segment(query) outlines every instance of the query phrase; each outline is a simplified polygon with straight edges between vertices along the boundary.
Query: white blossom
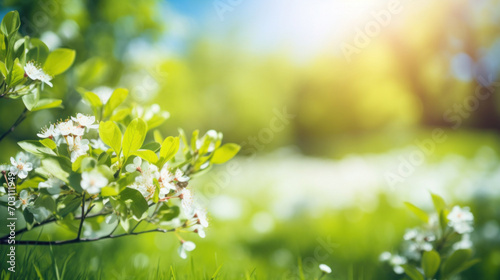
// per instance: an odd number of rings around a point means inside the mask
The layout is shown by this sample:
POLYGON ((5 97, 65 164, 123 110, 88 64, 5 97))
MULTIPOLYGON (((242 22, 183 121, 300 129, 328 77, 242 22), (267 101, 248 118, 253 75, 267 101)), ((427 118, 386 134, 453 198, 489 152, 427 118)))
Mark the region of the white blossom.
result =
POLYGON ((29 171, 33 170, 33 166, 31 162, 26 162, 26 157, 23 153, 19 153, 16 157, 16 159, 13 158, 15 157, 11 157, 10 159, 12 166, 10 167, 10 171, 13 175, 17 175, 19 178, 23 179, 27 177, 29 171))
POLYGON ((330 267, 328 265, 324 264, 320 264, 319 267, 319 268, 322 272, 326 274, 330 274, 332 271, 330 267))
POLYGON ((51 125, 47 128, 42 129, 42 131, 36 135, 39 137, 42 138, 53 138, 59 134, 59 133, 57 129, 55 125, 54 127, 54 124, 49 124, 51 125))
POLYGON ((182 241, 180 248, 179 246, 178 252, 181 258, 186 259, 187 257, 187 252, 193 251, 196 247, 196 246, 193 242, 189 241, 182 241))
POLYGON ((68 146, 71 153, 71 162, 75 162, 77 158, 83 155, 86 155, 89 149, 89 142, 87 139, 83 139, 79 137, 69 137, 67 138, 68 142, 68 146))
POLYGON ((46 180, 47 181, 41 182, 39 183, 38 188, 45 188, 49 189, 54 188, 59 188, 65 185, 65 183, 61 180, 57 178, 51 177, 46 180))
POLYGON ((88 172, 83 172, 82 175, 81 186, 83 190, 85 190, 90 194, 98 194, 104 186, 105 187, 108 183, 108 179, 102 175, 102 174, 95 170, 88 172))
POLYGON ((52 77, 44 72, 41 67, 37 67, 33 62, 29 61, 31 62, 27 62, 24 68, 25 73, 30 79, 35 80, 39 80, 47 84, 51 87, 53 86, 51 82, 52 77))
POLYGON ((461 240, 453 245, 453 249, 455 250, 464 249, 470 249, 473 245, 472 240, 471 242, 470 235, 468 234, 463 234, 461 240))
POLYGON ((458 206, 454 206, 451 212, 449 213, 447 217, 449 221, 448 225, 453 228, 456 232, 460 234, 469 233, 473 231, 472 223, 474 219, 473 215, 470 211, 468 207, 461 208, 458 206))
POLYGON ((135 157, 133 161, 133 163, 127 165, 125 168, 127 172, 134 172, 140 170, 142 162, 142 159, 139 157, 135 157))
POLYGON ((59 131, 61 135, 66 136, 72 133, 73 131, 73 126, 74 128, 73 121, 71 120, 67 120, 69 121, 59 123, 57 126, 57 128, 59 131))
POLYGON ((103 151, 106 151, 110 148, 99 138, 97 139, 92 139, 90 140, 91 144, 91 147, 94 149, 99 149, 103 151))
POLYGON ((189 189, 183 188, 185 189, 182 189, 179 196, 180 196, 181 200, 181 205, 187 213, 190 213, 192 210, 193 200, 191 192, 189 189))
POLYGON ((16 208, 20 208, 23 210, 25 210, 25 208, 34 204, 34 202, 33 200, 37 197, 33 195, 29 196, 29 195, 28 191, 24 189, 24 190, 21 191, 19 195, 19 200, 17 200, 14 204, 14 205, 16 208))

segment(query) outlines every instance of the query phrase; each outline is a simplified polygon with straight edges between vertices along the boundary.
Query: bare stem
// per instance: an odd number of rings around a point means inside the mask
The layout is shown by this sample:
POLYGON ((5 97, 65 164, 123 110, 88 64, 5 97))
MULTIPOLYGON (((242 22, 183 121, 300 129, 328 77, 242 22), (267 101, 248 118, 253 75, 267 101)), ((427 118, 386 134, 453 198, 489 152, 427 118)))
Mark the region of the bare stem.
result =
MULTIPOLYGON (((149 233, 158 232, 165 233, 175 231, 175 229, 166 230, 164 229, 157 228, 155 229, 147 230, 139 232, 133 232, 120 234, 116 235, 110 234, 105 236, 93 238, 83 238, 66 240, 56 241, 48 241, 26 240, 16 240, 16 245, 60 245, 78 243, 97 241, 99 240, 108 239, 118 238, 130 235, 139 235, 149 233)), ((7 240, 2 239, 0 242, 2 244, 7 244, 7 240)))
POLYGON ((12 126, 5 132, 0 136, 0 141, 1 141, 9 134, 15 130, 18 125, 25 119, 28 113, 28 109, 26 108, 25 107, 23 111, 21 114, 12 126))

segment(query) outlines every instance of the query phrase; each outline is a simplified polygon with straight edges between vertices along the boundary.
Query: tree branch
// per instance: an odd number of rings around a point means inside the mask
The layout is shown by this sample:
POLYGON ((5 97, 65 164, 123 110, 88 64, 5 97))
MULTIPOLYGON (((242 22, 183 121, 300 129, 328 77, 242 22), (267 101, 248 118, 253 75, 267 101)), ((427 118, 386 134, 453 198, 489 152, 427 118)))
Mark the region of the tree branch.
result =
MULTIPOLYGON (((15 245, 60 245, 78 243, 97 241, 99 240, 108 239, 118 238, 130 235, 139 235, 149 233, 158 232, 165 233, 175 231, 176 229, 165 230, 160 228, 159 228, 138 232, 125 233, 116 235, 110 234, 105 236, 94 238, 86 238, 74 239, 58 241, 48 241, 26 240, 16 240, 15 245)), ((0 244, 8 244, 7 240, 1 239, 0 244)))
POLYGON ((23 111, 21 114, 12 126, 5 132, 0 136, 0 141, 1 141, 9 134, 14 131, 17 126, 25 119, 28 113, 28 109, 26 108, 25 107, 23 111))

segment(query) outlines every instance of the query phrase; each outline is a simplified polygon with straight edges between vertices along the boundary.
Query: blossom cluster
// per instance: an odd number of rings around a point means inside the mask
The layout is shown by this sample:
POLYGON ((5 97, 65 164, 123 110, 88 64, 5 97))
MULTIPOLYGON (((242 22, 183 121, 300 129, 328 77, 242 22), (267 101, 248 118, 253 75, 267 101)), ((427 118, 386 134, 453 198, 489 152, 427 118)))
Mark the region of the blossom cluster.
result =
MULTIPOLYGON (((221 134, 211 130, 200 140, 195 141, 195 152, 188 152, 196 155, 179 162, 169 162, 179 150, 180 140, 172 137, 164 140, 172 151, 168 159, 163 149, 141 150, 149 152, 149 157, 114 147, 110 147, 100 138, 107 125, 96 124, 96 117, 79 113, 74 117, 54 123, 44 128, 37 135, 42 139, 29 145, 43 145, 33 149, 21 146, 27 152, 21 152, 11 159, 10 165, 0 165, 1 171, 17 176, 16 185, 24 186, 17 196, 15 206, 26 215, 34 215, 35 222, 40 223, 49 217, 51 211, 41 212, 37 209, 42 202, 37 205, 38 199, 52 200, 56 204, 61 204, 62 209, 67 207, 66 195, 72 195, 85 200, 89 195, 91 204, 99 202, 106 211, 102 212, 106 217, 104 222, 121 224, 124 230, 128 231, 128 223, 132 218, 138 221, 145 220, 152 224, 195 233, 202 238, 206 237, 205 230, 209 225, 205 209, 195 202, 192 192, 188 186, 195 162, 200 171, 209 167, 210 162, 206 156, 215 151, 220 145, 221 134), (65 172, 62 165, 51 170, 54 166, 47 167, 43 161, 50 157, 61 159, 71 165, 65 172), (130 204, 145 204, 139 214, 131 209, 138 209, 130 204), (204 162, 198 163, 196 153, 203 155, 204 162), (127 189, 135 191, 127 193, 131 196, 122 195, 127 189), (156 207, 155 211, 147 211, 150 206, 156 207), (74 173, 72 177, 67 173, 74 173)), ((187 258, 187 252, 194 250, 196 246, 192 241, 187 241, 178 236, 180 241, 179 254, 182 258, 187 258)), ((75 210, 81 204, 72 204, 75 210)), ((108 139, 106 143, 113 145, 108 139)), ((117 126, 118 133, 122 133, 117 126)), ((4 188, 0 192, 6 193, 4 188)))
MULTIPOLYGON (((395 273, 400 274, 406 273, 402 265, 411 264, 420 264, 424 252, 436 251, 440 253, 447 248, 452 251, 463 249, 470 249, 473 245, 470 239, 470 233, 474 230, 472 225, 474 218, 468 207, 464 207, 454 206, 450 212, 446 216, 446 220, 445 229, 441 229, 438 215, 434 214, 430 215, 427 224, 421 227, 407 229, 403 237, 404 241, 402 245, 402 253, 383 252, 379 258, 382 261, 387 262, 392 266, 395 273)), ((416 269, 423 273, 423 270, 419 267, 416 269)))

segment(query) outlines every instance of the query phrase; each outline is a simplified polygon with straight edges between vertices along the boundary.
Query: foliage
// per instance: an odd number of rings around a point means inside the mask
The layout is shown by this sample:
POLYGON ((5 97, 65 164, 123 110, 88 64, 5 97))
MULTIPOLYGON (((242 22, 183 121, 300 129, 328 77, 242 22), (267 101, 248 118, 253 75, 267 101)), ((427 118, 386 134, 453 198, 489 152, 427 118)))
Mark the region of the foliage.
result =
MULTIPOLYGON (((222 133, 211 130, 201 137, 196 129, 189 141, 181 129, 178 136, 170 136, 164 139, 159 131, 155 131, 154 141, 146 141, 148 132, 165 121, 170 116, 156 105, 146 108, 133 104, 127 104, 128 90, 119 87, 106 100, 89 90, 79 89, 83 99, 91 106, 95 116, 81 114, 50 124, 38 133, 39 140, 19 141, 19 145, 24 151, 11 158, 10 165, 2 165, 0 169, 5 180, 0 203, 7 207, 11 216, 22 216, 27 226, 15 233, 21 233, 49 223, 56 223, 75 233, 75 239, 54 241, 26 240, 16 240, 16 244, 52 245, 85 242, 153 232, 195 232, 204 237, 204 230, 208 224, 205 210, 193 200, 189 183, 191 179, 208 171, 215 164, 222 164, 234 157, 240 148, 235 144, 222 144, 222 133), (92 229, 96 232, 111 226, 110 232, 104 235, 84 234, 86 221, 92 223, 92 229), (119 227, 124 231, 120 234, 115 233, 119 227), (137 231, 141 222, 143 230, 137 231)), ((16 37, 19 26, 19 15, 15 11, 7 14, 2 22, 1 28, 7 47, 1 57, 4 61, 3 97, 12 98, 22 97, 27 109, 32 111, 57 107, 61 102, 38 98, 44 84, 51 86, 51 75, 58 75, 71 66, 75 56, 74 51, 60 48, 48 54, 47 48, 40 40, 16 37)), ((186 241, 177 234, 181 244, 179 251, 181 257, 186 258, 186 252, 194 249, 194 243, 186 241)), ((9 235, 0 239, 2 243, 9 243, 9 235)))
POLYGON ((461 208, 455 205, 451 211, 440 196, 431 193, 432 199, 436 212, 429 216, 425 211, 410 203, 405 203, 408 209, 414 213, 425 224, 421 227, 408 230, 404 236, 403 252, 402 255, 385 252, 380 256, 381 260, 389 262, 393 267, 395 272, 399 274, 405 273, 411 280, 438 279, 449 279, 455 275, 469 268, 478 262, 478 259, 471 259, 472 255, 472 244, 469 233, 473 231, 472 225, 473 216, 467 207, 461 208))

